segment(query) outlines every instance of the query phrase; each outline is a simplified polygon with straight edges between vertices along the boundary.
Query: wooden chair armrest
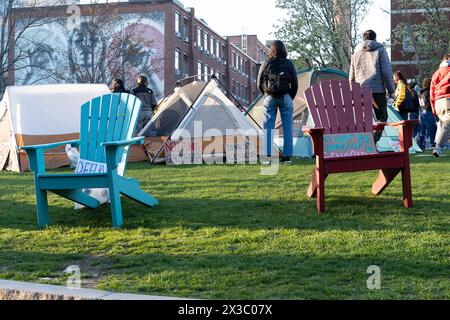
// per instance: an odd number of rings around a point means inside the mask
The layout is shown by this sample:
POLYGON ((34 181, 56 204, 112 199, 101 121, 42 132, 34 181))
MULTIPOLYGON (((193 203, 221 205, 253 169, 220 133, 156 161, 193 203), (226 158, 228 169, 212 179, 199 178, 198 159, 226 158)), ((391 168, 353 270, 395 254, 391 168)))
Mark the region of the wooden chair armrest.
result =
POLYGON ((323 128, 312 128, 304 127, 303 130, 304 133, 310 135, 312 139, 313 145, 313 149, 314 155, 315 155, 320 158, 324 157, 323 156, 323 149, 325 129, 323 128))
POLYGON ((70 140, 72 141, 67 141, 54 143, 42 145, 26 146, 21 147, 20 149, 23 150, 27 151, 32 150, 44 150, 53 149, 58 147, 67 145, 68 144, 72 146, 72 147, 79 146, 80 144, 80 140, 70 140))
POLYGON ((323 134, 325 133, 325 129, 323 128, 315 128, 303 127, 302 129, 303 133, 310 134, 310 135, 317 134, 323 134))
POLYGON ((107 147, 115 146, 117 147, 126 146, 130 145, 143 144, 145 137, 135 137, 137 138, 128 139, 130 140, 118 141, 108 142, 102 143, 102 146, 107 147))
POLYGON ((403 120, 403 121, 392 123, 387 123, 386 126, 396 127, 403 126, 415 126, 421 122, 418 120, 403 120))
POLYGON ((373 130, 376 131, 382 131, 384 130, 387 125, 388 127, 388 123, 382 122, 377 122, 377 123, 373 125, 373 130))
POLYGON ((146 137, 136 137, 131 139, 120 141, 106 142, 101 144, 105 149, 106 155, 106 159, 108 174, 110 175, 113 171, 117 169, 119 164, 122 159, 121 158, 122 153, 123 152, 119 151, 128 146, 140 144, 141 146, 144 142, 146 137))

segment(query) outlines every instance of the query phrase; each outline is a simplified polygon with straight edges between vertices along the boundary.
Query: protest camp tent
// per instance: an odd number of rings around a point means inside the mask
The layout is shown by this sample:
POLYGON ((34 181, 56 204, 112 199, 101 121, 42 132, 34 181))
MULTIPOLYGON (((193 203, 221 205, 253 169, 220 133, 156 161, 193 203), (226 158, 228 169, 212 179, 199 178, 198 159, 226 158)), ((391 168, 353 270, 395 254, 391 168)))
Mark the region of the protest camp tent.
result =
MULTIPOLYGON (((23 172, 29 169, 28 157, 25 152, 19 149, 24 146, 44 144, 78 139, 80 128, 80 109, 83 104, 95 97, 109 93, 108 87, 104 84, 63 84, 57 85, 12 86, 7 88, 0 104, 0 170, 6 170, 18 172, 23 172)), ((52 169, 68 165, 69 160, 63 147, 51 150, 45 153, 46 168, 52 169)), ((138 157, 143 158, 143 153, 140 149, 135 155, 141 153, 138 157)), ((130 157, 133 158, 132 151, 130 157)))
MULTIPOLYGON (((302 130, 303 126, 313 127, 314 126, 308 110, 304 93, 308 88, 317 83, 328 80, 334 80, 349 79, 348 74, 340 70, 328 68, 317 70, 306 69, 298 72, 298 77, 299 89, 296 97, 294 100, 294 156, 308 158, 313 156, 312 145, 311 140, 309 136, 304 136, 302 130)), ((380 152, 385 152, 394 151, 399 140, 397 128, 387 127, 383 135, 382 139, 378 142, 377 147, 380 152)), ((263 127, 263 114, 264 108, 262 95, 249 107, 248 112, 251 117, 256 120, 259 126, 263 127)), ((391 106, 388 110, 388 122, 396 122, 401 121, 401 117, 391 106)), ((282 123, 279 113, 276 122, 276 128, 280 130, 280 135, 282 135, 282 123)), ((282 151, 283 145, 283 140, 281 136, 279 139, 275 139, 275 143, 282 151)), ((421 152, 420 148, 414 140, 411 152, 421 152)))
MULTIPOLYGON (((294 120, 294 156, 307 158, 312 157, 312 144, 310 138, 303 136, 302 127, 307 125, 309 117, 309 113, 304 96, 304 92, 310 87, 316 83, 319 83, 326 80, 337 80, 349 78, 347 74, 339 70, 333 69, 325 69, 317 70, 305 69, 297 72, 299 86, 298 93, 294 100, 294 112, 293 116, 294 120)), ((259 96, 248 109, 249 116, 251 116, 257 122, 260 127, 263 127, 263 111, 264 113, 263 97, 259 96)), ((282 135, 282 122, 279 114, 278 114, 275 127, 280 130, 280 135, 282 135)), ((275 139, 275 143, 280 149, 282 152, 283 144, 283 140, 281 136, 279 139, 275 139)))
POLYGON ((150 160, 157 163, 166 162, 166 150, 168 142, 180 141, 188 137, 193 141, 201 143, 203 158, 218 157, 225 156, 226 148, 233 144, 238 144, 245 139, 248 147, 249 139, 252 150, 258 150, 258 139, 261 133, 257 126, 244 116, 243 111, 229 100, 217 79, 213 78, 208 82, 193 81, 187 84, 178 86, 173 93, 164 99, 160 104, 154 116, 141 131, 139 135, 146 137, 144 147, 150 160), (219 132, 222 140, 217 139, 219 132))

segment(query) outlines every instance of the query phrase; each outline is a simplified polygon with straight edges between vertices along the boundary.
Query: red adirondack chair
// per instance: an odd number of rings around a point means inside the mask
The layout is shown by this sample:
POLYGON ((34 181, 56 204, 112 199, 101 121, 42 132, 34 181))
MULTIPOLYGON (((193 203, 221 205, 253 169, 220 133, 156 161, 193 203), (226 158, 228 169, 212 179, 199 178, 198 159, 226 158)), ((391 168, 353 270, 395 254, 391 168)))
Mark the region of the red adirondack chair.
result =
POLYGON ((335 173, 357 172, 361 171, 380 170, 379 175, 373 186, 372 191, 373 195, 380 195, 401 171, 403 182, 403 203, 406 208, 412 207, 412 198, 409 151, 412 145, 412 135, 414 128, 418 121, 403 121, 396 123, 373 123, 372 91, 368 88, 362 87, 357 83, 344 80, 323 81, 313 86, 305 91, 305 96, 315 127, 311 128, 304 128, 304 132, 310 135, 313 140, 314 153, 316 157, 316 167, 313 172, 312 181, 308 189, 308 197, 312 198, 317 197, 318 214, 325 212, 325 181, 328 175, 335 173), (375 145, 373 131, 383 131, 386 125, 398 127, 399 132, 400 152, 378 153, 375 145))

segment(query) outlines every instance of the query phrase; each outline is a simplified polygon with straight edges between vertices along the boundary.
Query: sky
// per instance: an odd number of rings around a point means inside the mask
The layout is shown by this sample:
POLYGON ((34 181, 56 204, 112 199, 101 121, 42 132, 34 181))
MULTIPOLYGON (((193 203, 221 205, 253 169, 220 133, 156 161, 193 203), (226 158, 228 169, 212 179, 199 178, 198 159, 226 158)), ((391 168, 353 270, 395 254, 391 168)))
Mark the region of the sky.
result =
MULTIPOLYGON (((248 34, 256 34, 263 42, 274 39, 274 29, 273 25, 286 16, 287 13, 275 7, 275 0, 181 0, 186 7, 195 7, 197 18, 203 18, 213 30, 224 36, 229 35, 237 35, 242 34, 244 30, 248 34)), ((374 29, 379 36, 378 40, 383 42, 390 38, 390 22, 389 15, 383 12, 381 8, 388 10, 390 9, 390 0, 372 0, 373 3, 367 17, 361 26, 361 29, 374 29)))

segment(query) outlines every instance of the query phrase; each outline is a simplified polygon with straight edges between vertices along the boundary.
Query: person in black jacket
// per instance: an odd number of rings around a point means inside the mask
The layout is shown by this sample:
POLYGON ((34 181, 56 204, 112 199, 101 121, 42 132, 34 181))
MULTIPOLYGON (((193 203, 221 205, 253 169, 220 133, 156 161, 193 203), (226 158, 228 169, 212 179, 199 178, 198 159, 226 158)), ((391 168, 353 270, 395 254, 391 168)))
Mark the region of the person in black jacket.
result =
POLYGON ((296 70, 294 64, 286 57, 288 56, 286 48, 282 41, 277 40, 272 43, 270 50, 268 61, 261 66, 258 77, 257 85, 262 94, 265 95, 264 102, 264 119, 265 141, 264 155, 270 158, 272 156, 273 134, 278 110, 280 110, 281 120, 282 118, 284 144, 282 162, 286 164, 291 164, 291 158, 293 154, 293 101, 296 96, 298 89, 298 80, 296 70))
POLYGON ((120 79, 114 79, 112 83, 110 89, 112 93, 128 93, 130 92, 125 89, 124 82, 120 79))
MULTIPOLYGON (((408 116, 408 120, 419 120, 419 114, 420 108, 419 95, 415 89, 417 85, 417 84, 416 80, 412 79, 413 80, 408 80, 407 85, 407 89, 410 93, 411 94, 411 98, 412 108, 408 116)), ((420 123, 414 128, 413 137, 413 138, 418 140, 418 139, 420 132, 420 123)))
POLYGON ((143 104, 142 105, 140 116, 138 122, 138 130, 142 129, 149 120, 153 117, 154 111, 157 106, 157 102, 153 91, 148 86, 148 79, 142 75, 138 75, 135 88, 131 90, 131 94, 135 96, 141 100, 143 104))
POLYGON ((421 93, 419 99, 421 109, 420 112, 420 122, 421 122, 419 138, 419 146, 423 149, 427 148, 426 140, 429 140, 430 144, 429 148, 430 147, 434 148, 437 128, 436 122, 437 122, 433 113, 430 97, 430 93, 431 79, 430 78, 423 80, 421 93))

